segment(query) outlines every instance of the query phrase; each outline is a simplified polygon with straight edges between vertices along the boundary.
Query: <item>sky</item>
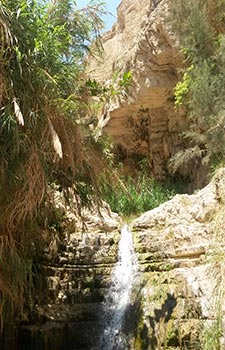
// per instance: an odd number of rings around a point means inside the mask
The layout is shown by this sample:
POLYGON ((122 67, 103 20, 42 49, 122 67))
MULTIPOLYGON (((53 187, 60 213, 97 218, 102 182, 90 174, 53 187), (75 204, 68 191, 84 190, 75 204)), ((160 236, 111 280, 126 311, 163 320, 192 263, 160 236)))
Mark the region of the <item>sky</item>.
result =
MULTIPOLYGON (((116 9, 119 4, 120 4, 121 0, 103 0, 106 4, 106 11, 109 13, 106 17, 105 15, 103 19, 105 22, 105 27, 106 25, 105 31, 109 30, 116 21, 116 13, 117 15, 116 9)), ((76 2, 78 7, 81 8, 86 6, 90 1, 91 0, 77 0, 76 2)))

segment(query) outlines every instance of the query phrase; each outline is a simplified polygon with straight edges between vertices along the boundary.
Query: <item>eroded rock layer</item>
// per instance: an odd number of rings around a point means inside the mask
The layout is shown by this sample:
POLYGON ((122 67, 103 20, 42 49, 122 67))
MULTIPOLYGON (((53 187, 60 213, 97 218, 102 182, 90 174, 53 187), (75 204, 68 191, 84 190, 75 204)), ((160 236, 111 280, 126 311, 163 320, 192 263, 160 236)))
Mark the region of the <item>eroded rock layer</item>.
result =
POLYGON ((83 222, 69 209, 65 206, 62 194, 58 192, 55 196, 55 206, 57 213, 57 221, 53 225, 56 229, 46 237, 46 248, 37 266, 33 304, 26 321, 21 325, 17 342, 18 349, 27 350, 91 350, 99 339, 100 318, 102 311, 102 302, 107 289, 109 287, 111 271, 117 259, 117 248, 119 237, 119 231, 120 219, 117 214, 111 213, 108 206, 94 211, 86 210, 82 211, 83 222), (59 221, 61 225, 62 231, 59 226, 59 221))
MULTIPOLYGON (((208 337, 223 348, 225 344, 224 339, 225 330, 224 269, 224 254, 225 170, 221 169, 209 185, 194 195, 177 195, 169 201, 135 219, 131 224, 138 263, 138 268, 130 302, 126 311, 124 322, 124 332, 128 341, 127 350, 146 350, 159 349, 178 350, 185 349, 189 350, 200 349, 208 337)), ((101 321, 103 301, 111 282, 111 273, 117 259, 120 219, 105 206, 100 217, 97 213, 84 212, 86 223, 85 232, 75 231, 72 213, 68 212, 64 217, 64 232, 56 232, 46 246, 45 255, 39 266, 40 270, 33 301, 33 309, 20 329, 17 349, 28 350, 88 350, 92 349, 97 350, 96 343, 103 329, 101 321)), ((62 205, 58 205, 58 209, 62 209, 62 205)))
POLYGON ((158 177, 163 178, 168 159, 180 148, 181 142, 179 135, 186 127, 185 113, 175 110, 173 102, 174 88, 178 80, 179 70, 182 65, 182 59, 175 45, 175 41, 166 24, 164 18, 167 8, 167 1, 153 1, 123 0, 118 8, 118 19, 112 30, 106 33, 103 38, 104 53, 102 59, 96 60, 92 59, 88 67, 89 75, 98 81, 104 82, 112 78, 113 73, 132 71, 133 83, 126 98, 121 97, 108 105, 108 109, 104 114, 99 122, 99 126, 106 132, 113 136, 116 142, 127 157, 132 156, 147 157, 153 174, 158 177))
POLYGON ((139 258, 140 280, 142 300, 142 321, 139 325, 136 349, 200 349, 209 341, 213 344, 217 343, 219 347, 224 348, 225 321, 224 278, 224 251, 225 247, 223 218, 225 211, 224 197, 225 191, 225 171, 221 170, 207 187, 193 195, 177 195, 171 200, 153 210, 142 215, 133 222, 137 253, 139 258))

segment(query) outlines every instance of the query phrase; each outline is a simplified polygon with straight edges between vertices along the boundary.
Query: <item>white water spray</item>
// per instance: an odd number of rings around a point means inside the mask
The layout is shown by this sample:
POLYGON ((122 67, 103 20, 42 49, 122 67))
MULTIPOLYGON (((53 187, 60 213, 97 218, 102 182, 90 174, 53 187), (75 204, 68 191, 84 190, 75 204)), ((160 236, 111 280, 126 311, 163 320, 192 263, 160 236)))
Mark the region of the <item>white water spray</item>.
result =
POLYGON ((137 259, 135 255, 133 244, 132 234, 127 224, 121 229, 121 237, 118 249, 118 261, 113 270, 112 275, 112 280, 111 285, 105 299, 103 314, 103 333, 100 339, 99 345, 97 350, 127 350, 127 340, 123 332, 123 323, 126 310, 130 302, 131 293, 137 267, 137 259))

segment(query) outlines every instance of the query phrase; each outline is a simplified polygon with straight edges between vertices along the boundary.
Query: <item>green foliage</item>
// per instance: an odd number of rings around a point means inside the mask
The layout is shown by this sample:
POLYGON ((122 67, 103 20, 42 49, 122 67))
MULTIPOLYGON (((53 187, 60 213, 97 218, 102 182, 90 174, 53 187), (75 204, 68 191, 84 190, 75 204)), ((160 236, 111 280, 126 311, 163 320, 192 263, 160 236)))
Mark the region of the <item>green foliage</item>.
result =
POLYGON ((191 62, 196 63, 203 59, 207 59, 213 52, 214 46, 214 29, 211 25, 211 20, 209 10, 212 0, 196 0, 190 0, 185 2, 181 0, 170 1, 170 10, 168 18, 170 24, 173 30, 178 36, 179 41, 183 52, 191 62))
POLYGON ((1 269, 0 288, 1 294, 0 299, 0 303, 3 307, 3 316, 5 321, 11 321, 11 315, 19 312, 22 316, 24 310, 23 309, 25 298, 29 297, 31 292, 32 284, 32 261, 30 257, 31 254, 25 250, 22 251, 6 238, 3 238, 0 243, 0 261, 1 269))
MULTIPOLYGON (((82 89, 84 78, 84 56, 90 51, 89 46, 94 39, 99 47, 99 31, 103 25, 100 17, 104 12, 103 3, 99 1, 93 2, 82 10, 78 10, 75 1, 65 0, 46 1, 32 0, 0 0, 0 169, 1 173, 0 184, 0 249, 1 261, 0 290, 4 308, 13 311, 20 311, 14 306, 23 304, 27 283, 29 278, 32 259, 29 254, 30 241, 36 241, 28 227, 38 215, 40 206, 45 204, 48 195, 46 189, 48 184, 54 182, 60 185, 65 190, 77 182, 86 181, 91 184, 94 179, 94 171, 88 164, 89 160, 86 154, 86 147, 75 122, 75 116, 81 107, 84 98, 82 89), (85 180, 80 178, 81 172, 85 180), (16 294, 18 290, 18 300, 16 294)), ((61 230, 61 221, 57 220, 51 224, 56 229, 61 230)), ((78 187, 77 200, 80 204, 78 196, 82 191, 78 187)))
POLYGON ((131 71, 127 71, 123 73, 122 78, 119 79, 118 84, 120 86, 126 89, 130 87, 132 83, 132 75, 131 71))
POLYGON ((175 88, 175 105, 177 106, 182 105, 183 101, 185 97, 188 93, 190 88, 191 81, 190 72, 194 67, 192 64, 183 75, 183 80, 178 82, 175 88))
POLYGON ((217 2, 210 0, 193 0, 189 1, 175 0, 170 2, 170 14, 167 19, 179 40, 182 51, 186 59, 187 67, 184 72, 182 81, 178 83, 175 89, 175 105, 184 105, 188 112, 190 123, 190 128, 186 134, 187 147, 199 147, 204 157, 207 152, 208 155, 207 160, 218 159, 224 163, 225 139, 224 129, 225 115, 224 111, 225 109, 225 71, 224 67, 225 47, 225 30, 224 11, 225 1, 221 0, 217 2))
POLYGON ((93 201, 94 195, 94 189, 92 184, 88 184, 87 182, 77 181, 76 185, 77 193, 79 197, 80 201, 82 207, 90 207, 93 201))
POLYGON ((92 96, 99 96, 103 101, 108 102, 113 99, 117 96, 126 96, 127 92, 127 91, 132 84, 132 73, 129 71, 127 71, 122 74, 118 71, 116 71, 113 75, 111 80, 105 84, 102 85, 95 80, 96 79, 92 80, 90 78, 87 80, 86 85, 88 88, 92 96))
POLYGON ((201 350, 221 350, 224 348, 223 347, 221 343, 221 337, 223 336, 222 315, 221 305, 219 303, 217 306, 217 312, 216 319, 208 322, 203 329, 201 343, 201 350))
POLYGON ((126 96, 127 92, 127 91, 132 84, 132 74, 130 71, 124 72, 121 76, 121 72, 117 71, 115 71, 110 82, 109 83, 106 87, 106 93, 105 98, 108 103, 111 99, 112 99, 117 96, 126 96))
POLYGON ((86 124, 88 119, 88 124, 91 124, 91 128, 88 130, 93 130, 92 135, 97 142, 102 132, 101 128, 95 127, 98 123, 98 117, 102 117, 105 113, 107 109, 107 105, 113 102, 118 102, 122 98, 126 98, 129 89, 132 84, 133 80, 132 74, 130 71, 122 72, 118 70, 113 73, 112 78, 104 83, 100 83, 93 79, 89 78, 85 82, 83 88, 88 98, 87 99, 88 103, 85 104, 84 109, 85 113, 83 113, 84 117, 83 123, 86 124))
POLYGON ((65 214, 63 214, 55 208, 53 208, 50 212, 50 208, 49 207, 48 220, 48 225, 49 229, 56 231, 60 233, 62 233, 63 229, 63 223, 65 219, 65 214))
MULTIPOLYGON (((80 87, 83 83, 83 72, 84 68, 83 59, 89 49, 90 43, 93 39, 98 41, 98 33, 103 23, 97 13, 103 13, 102 2, 93 3, 82 10, 77 10, 75 2, 68 0, 50 2, 22 0, 13 1, 5 0, 0 2, 1 7, 0 16, 1 47, 0 54, 1 82, 0 105, 0 167, 2 171, 0 188, 6 188, 7 196, 1 190, 0 204, 6 208, 1 211, 5 218, 5 211, 9 211, 7 204, 7 197, 13 199, 18 189, 17 198, 24 197, 23 202, 29 202, 29 198, 25 199, 25 193, 30 195, 33 188, 33 206, 30 202, 29 215, 42 200, 47 180, 58 167, 61 158, 61 172, 75 181, 76 173, 74 162, 76 145, 71 145, 76 142, 69 129, 73 130, 76 136, 76 125, 73 121, 83 97, 80 87), (35 177, 35 173, 40 180, 37 191, 40 195, 34 195, 35 189, 32 183, 31 176, 35 177)), ((26 213, 20 216, 26 218, 26 213)))
POLYGON ((122 215, 127 216, 134 214, 139 214, 146 211, 154 208, 158 206, 162 203, 171 198, 174 193, 173 191, 168 189, 163 185, 158 182, 141 171, 133 178, 130 176, 116 176, 116 173, 114 169, 115 180, 114 185, 104 179, 101 180, 102 186, 101 191, 104 199, 110 206, 113 211, 117 212, 122 215))
POLYGON ((105 159, 106 159, 108 166, 109 167, 111 168, 115 159, 115 147, 111 136, 106 134, 103 134, 99 137, 98 137, 96 142, 99 146, 105 159))
MULTIPOLYGON (((224 347, 221 342, 223 335, 223 315, 224 317, 223 307, 225 299, 224 289, 225 267, 225 247, 224 224, 224 214, 225 204, 222 195, 221 197, 221 205, 218 212, 212 214, 212 230, 213 234, 211 238, 211 242, 208 250, 207 251, 207 263, 209 264, 209 268, 208 272, 213 288, 214 304, 214 319, 203 324, 201 344, 202 345, 201 350, 222 350, 224 347)), ((216 184, 224 178, 224 173, 222 169, 215 175, 214 180, 216 184)))
MULTIPOLYGON (((83 69, 82 60, 84 56, 89 50, 90 43, 94 38, 94 34, 98 38, 96 34, 98 27, 102 27, 102 23, 96 12, 94 19, 90 14, 90 9, 93 14, 93 7, 87 7, 86 12, 77 11, 73 1, 67 0, 50 2, 46 4, 43 2, 19 0, 21 1, 4 1, 8 11, 7 21, 9 22, 9 33, 12 40, 11 46, 6 48, 12 50, 12 56, 6 60, 6 64, 11 64, 9 71, 11 78, 15 96, 22 101, 22 93, 25 93, 27 109, 34 108, 30 101, 28 92, 31 91, 31 98, 36 92, 36 99, 39 98, 43 104, 42 111, 45 103, 52 97, 52 104, 56 98, 67 99, 71 94, 75 97, 78 92, 76 85, 80 78, 80 73, 83 69), (29 89, 25 88, 29 85, 29 89)), ((103 9, 96 4, 96 11, 103 9)), ((21 106, 23 114, 25 106, 21 106)))

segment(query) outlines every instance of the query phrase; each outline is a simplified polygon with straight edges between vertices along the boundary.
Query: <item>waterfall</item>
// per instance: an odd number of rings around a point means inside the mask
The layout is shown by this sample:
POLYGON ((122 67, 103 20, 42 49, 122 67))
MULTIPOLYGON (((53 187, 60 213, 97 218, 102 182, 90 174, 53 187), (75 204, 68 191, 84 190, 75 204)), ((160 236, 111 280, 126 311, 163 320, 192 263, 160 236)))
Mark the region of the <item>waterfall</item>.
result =
POLYGON ((137 261, 134 250, 132 235, 131 231, 129 229, 128 225, 124 225, 121 231, 121 237, 118 249, 118 261, 113 269, 111 279, 112 279, 110 288, 105 298, 103 313, 103 328, 99 343, 97 350, 127 350, 127 340, 123 332, 123 323, 126 310, 130 303, 132 287, 137 269, 137 261))

